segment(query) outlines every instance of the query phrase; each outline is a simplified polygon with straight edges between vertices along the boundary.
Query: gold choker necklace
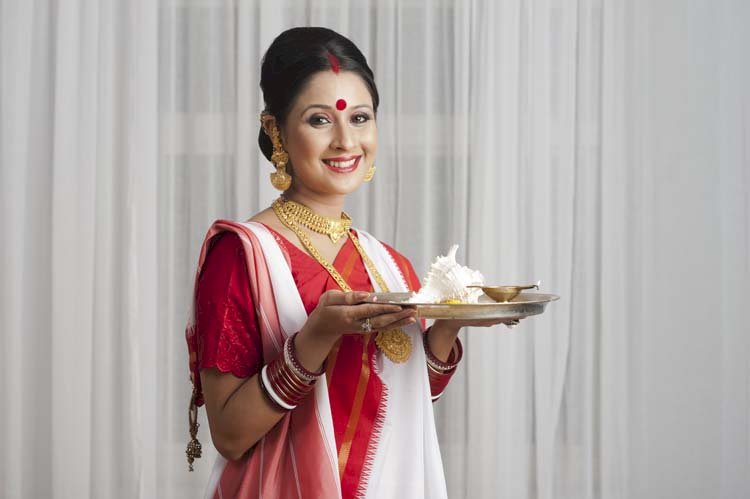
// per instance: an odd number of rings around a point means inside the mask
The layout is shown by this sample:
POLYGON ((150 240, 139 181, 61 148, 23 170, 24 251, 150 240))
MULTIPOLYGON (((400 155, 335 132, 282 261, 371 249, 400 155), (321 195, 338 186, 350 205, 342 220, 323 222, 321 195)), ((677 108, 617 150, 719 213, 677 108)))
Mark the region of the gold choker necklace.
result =
POLYGON ((348 233, 352 225, 352 219, 343 211, 340 220, 319 215, 306 206, 288 199, 281 197, 272 203, 274 207, 279 209, 286 219, 294 221, 317 233, 327 235, 331 240, 335 244, 340 238, 348 233))

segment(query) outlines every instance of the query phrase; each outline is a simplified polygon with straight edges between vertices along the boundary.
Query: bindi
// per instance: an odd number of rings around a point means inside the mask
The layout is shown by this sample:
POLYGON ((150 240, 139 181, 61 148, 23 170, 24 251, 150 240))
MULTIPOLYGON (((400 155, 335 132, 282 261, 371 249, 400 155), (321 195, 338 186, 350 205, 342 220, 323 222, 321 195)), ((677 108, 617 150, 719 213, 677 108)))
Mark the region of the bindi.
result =
MULTIPOLYGON (((340 70, 340 63, 337 57, 333 54, 331 52, 327 52, 327 57, 331 66, 331 70, 336 74, 339 74, 340 70)), ((347 106, 347 102, 343 99, 338 99, 335 104, 336 110, 343 111, 347 106)))

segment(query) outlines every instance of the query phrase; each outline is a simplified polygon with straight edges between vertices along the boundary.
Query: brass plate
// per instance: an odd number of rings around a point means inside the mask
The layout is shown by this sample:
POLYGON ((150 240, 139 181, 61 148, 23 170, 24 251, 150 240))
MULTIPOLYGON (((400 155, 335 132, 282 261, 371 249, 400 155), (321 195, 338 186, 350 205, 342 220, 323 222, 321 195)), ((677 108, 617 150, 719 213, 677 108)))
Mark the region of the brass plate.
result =
POLYGON ((469 320, 488 319, 522 319, 530 316, 542 314, 547 304, 560 298, 556 295, 537 293, 522 293, 510 302, 499 303, 484 295, 480 296, 478 304, 440 304, 418 303, 406 303, 412 293, 374 293, 369 301, 376 296, 376 303, 415 307, 417 311, 417 317, 428 319, 465 319, 469 320))

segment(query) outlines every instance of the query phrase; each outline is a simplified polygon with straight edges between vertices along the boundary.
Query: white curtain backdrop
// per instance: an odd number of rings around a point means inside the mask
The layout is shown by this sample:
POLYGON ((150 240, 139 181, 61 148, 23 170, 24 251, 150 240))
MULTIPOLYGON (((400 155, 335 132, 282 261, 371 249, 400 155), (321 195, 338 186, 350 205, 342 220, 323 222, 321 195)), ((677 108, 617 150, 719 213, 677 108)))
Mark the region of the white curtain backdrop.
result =
POLYGON ((509 333, 506 329, 465 331, 465 361, 436 410, 450 497, 519 499, 746 498, 750 495, 750 339, 746 316, 750 282, 750 5, 745 0, 502 0, 441 1, 61 0, 0 0, 0 449, 1 498, 201 498, 214 455, 202 410, 201 439, 207 451, 191 475, 185 463, 189 386, 183 330, 198 251, 207 227, 217 218, 245 219, 276 197, 268 179, 270 167, 257 150, 260 58, 272 39, 286 27, 321 24, 347 34, 368 56, 381 92, 376 180, 353 196, 348 208, 356 223, 406 254, 422 274, 433 257, 458 242, 460 258, 495 282, 542 280, 544 290, 561 294, 561 300, 509 333))

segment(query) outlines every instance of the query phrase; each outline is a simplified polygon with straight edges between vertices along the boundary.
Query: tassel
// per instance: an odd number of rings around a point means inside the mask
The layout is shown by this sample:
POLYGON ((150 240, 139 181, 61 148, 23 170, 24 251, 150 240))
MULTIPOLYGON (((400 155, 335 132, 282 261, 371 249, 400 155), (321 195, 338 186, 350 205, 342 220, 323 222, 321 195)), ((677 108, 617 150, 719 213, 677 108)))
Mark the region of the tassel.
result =
POLYGON ((195 459, 201 458, 202 454, 202 444, 198 441, 197 436, 198 429, 200 425, 197 421, 198 413, 198 409, 195 403, 195 391, 192 392, 189 408, 189 428, 191 439, 186 448, 186 454, 190 472, 193 472, 193 463, 195 459))

